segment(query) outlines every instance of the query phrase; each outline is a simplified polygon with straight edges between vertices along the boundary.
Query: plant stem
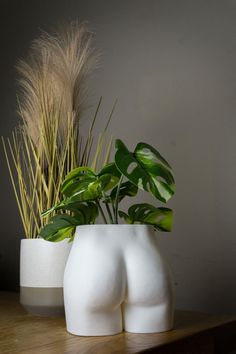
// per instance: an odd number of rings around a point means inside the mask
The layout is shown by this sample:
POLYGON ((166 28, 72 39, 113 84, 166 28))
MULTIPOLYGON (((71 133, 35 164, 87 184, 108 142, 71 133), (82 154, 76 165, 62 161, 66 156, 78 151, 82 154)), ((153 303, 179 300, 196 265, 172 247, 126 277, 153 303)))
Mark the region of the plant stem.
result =
POLYGON ((112 199, 112 209, 114 217, 115 219, 115 210, 114 201, 112 199))
POLYGON ((96 199, 96 203, 98 207, 100 212, 105 224, 107 224, 107 221, 105 215, 101 206, 98 199, 97 201, 96 199))
POLYGON ((108 204, 108 203, 105 203, 106 208, 109 218, 111 224, 115 223, 113 221, 112 215, 108 204))
POLYGON ((106 207, 106 208, 109 218, 110 223, 112 224, 114 223, 113 220, 112 214, 108 203, 107 201, 105 192, 103 190, 102 195, 103 193, 104 203, 106 207))
POLYGON ((118 201, 120 189, 122 183, 123 177, 123 175, 121 175, 117 188, 115 202, 115 224, 118 224, 118 201))

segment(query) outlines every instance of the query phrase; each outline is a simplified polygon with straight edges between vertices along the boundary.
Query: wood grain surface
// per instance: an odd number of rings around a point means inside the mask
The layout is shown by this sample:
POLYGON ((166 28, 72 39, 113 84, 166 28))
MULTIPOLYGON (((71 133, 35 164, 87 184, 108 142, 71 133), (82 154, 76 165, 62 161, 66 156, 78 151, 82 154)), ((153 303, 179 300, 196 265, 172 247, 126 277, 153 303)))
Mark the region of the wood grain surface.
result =
POLYGON ((236 317, 222 316, 215 316, 198 313, 183 311, 176 311, 174 330, 159 334, 142 334, 122 333, 114 336, 92 337, 80 337, 71 335, 65 331, 65 318, 53 318, 34 316, 26 313, 19 303, 19 295, 15 293, 10 293, 0 292, 0 354, 77 354, 86 353, 90 354, 127 353, 159 353, 172 354, 177 353, 182 354, 189 353, 198 354, 213 353, 224 354, 236 348, 236 317))

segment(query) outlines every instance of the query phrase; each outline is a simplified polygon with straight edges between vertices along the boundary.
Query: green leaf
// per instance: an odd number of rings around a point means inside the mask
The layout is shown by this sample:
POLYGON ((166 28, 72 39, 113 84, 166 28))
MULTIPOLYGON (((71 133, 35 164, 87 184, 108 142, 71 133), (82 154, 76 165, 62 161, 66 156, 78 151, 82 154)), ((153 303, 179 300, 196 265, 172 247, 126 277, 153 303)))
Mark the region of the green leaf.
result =
MULTIPOLYGON (((105 166, 97 176, 92 169, 85 167, 79 167, 70 172, 65 179, 62 185, 61 192, 68 198, 72 198, 71 202, 74 201, 79 201, 79 202, 91 200, 100 199, 104 193, 112 188, 118 183, 119 179, 120 173, 115 164, 113 163, 105 166)), ((49 210, 50 213, 53 210, 49 210)))
POLYGON ((61 190, 63 191, 65 185, 72 180, 82 177, 91 177, 96 176, 96 173, 90 168, 85 166, 81 166, 74 169, 66 175, 66 176, 62 184, 62 186, 61 190))
POLYGON ((44 217, 48 215, 58 208, 58 209, 61 207, 59 207, 61 203, 60 203, 56 205, 55 205, 50 208, 46 210, 41 213, 41 216, 44 217))
POLYGON ((99 196, 100 193, 99 188, 99 183, 96 177, 89 177, 78 180, 73 180, 67 185, 63 191, 64 195, 69 198, 74 196, 76 195, 80 195, 80 198, 76 200, 84 201, 82 200, 86 200, 95 199, 99 196))
POLYGON ((58 242, 64 240, 64 239, 73 240, 74 232, 75 232, 75 228, 74 226, 70 226, 70 227, 61 228, 54 232, 50 232, 50 230, 47 230, 47 235, 43 236, 45 237, 41 236, 46 240, 52 242, 58 242))
POLYGON ((167 208, 162 208, 164 207, 157 208, 147 203, 142 203, 140 204, 136 204, 130 207, 128 211, 128 215, 121 211, 119 211, 120 217, 124 218, 126 222, 132 224, 136 224, 136 223, 152 225, 156 229, 160 231, 171 231, 173 219, 173 214, 171 209, 167 208))
POLYGON ((58 206, 54 208, 55 210, 72 211, 74 216, 66 214, 61 214, 53 216, 49 221, 49 223, 40 230, 40 236, 50 241, 59 241, 65 238, 72 238, 74 230, 76 225, 94 224, 96 219, 98 215, 98 208, 96 204, 92 202, 83 203, 79 202, 74 202, 70 203, 68 199, 66 199, 58 206))
POLYGON ((135 150, 140 156, 143 160, 146 159, 148 163, 150 161, 154 161, 158 162, 159 161, 163 163, 163 165, 164 165, 170 169, 171 169, 171 166, 169 164, 161 155, 155 148, 150 145, 146 143, 140 142, 142 143, 138 143, 135 150))
POLYGON ((61 187, 61 191, 64 195, 69 196, 73 194, 76 189, 79 182, 83 181, 88 183, 92 182, 96 180, 96 176, 95 172, 91 169, 87 167, 82 166, 74 169, 68 174, 63 182, 61 187))
POLYGON ((106 175, 110 175, 111 176, 109 184, 105 187, 104 192, 108 191, 109 190, 118 184, 119 180, 121 176, 121 174, 119 170, 117 168, 115 163, 110 163, 103 167, 103 169, 99 172, 98 176, 106 175))
POLYGON ((76 225, 80 224, 81 221, 78 217, 77 219, 69 215, 65 214, 61 214, 52 217, 47 225, 44 226, 40 231, 39 235, 45 239, 45 240, 52 241, 60 241, 68 237, 72 237, 72 234, 76 225))
POLYGON ((86 177, 84 176, 77 180, 71 180, 68 184, 64 186, 63 192, 66 197, 71 199, 71 201, 82 201, 80 202, 101 198, 102 192, 110 188, 109 185, 113 185, 111 182, 113 176, 109 174, 105 174, 100 176, 86 177))
POLYGON ((143 222, 144 218, 150 213, 155 211, 157 208, 147 203, 139 203, 141 204, 136 204, 131 206, 128 210, 128 213, 132 222, 132 223, 139 222, 143 222))
POLYGON ((59 208, 65 211, 71 211, 74 213, 74 217, 78 220, 79 217, 80 219, 80 224, 93 224, 98 216, 98 208, 96 204, 92 202, 88 202, 84 203, 80 202, 74 202, 70 203, 70 199, 66 199, 65 198, 63 208, 62 206, 59 208))
POLYGON ((131 219, 130 221, 129 215, 128 215, 124 212, 120 210, 119 209, 119 213, 118 211, 120 217, 124 219, 128 224, 131 224, 131 219))
MULTIPOLYGON (((84 218, 84 223, 82 224, 94 224, 97 217, 98 217, 99 211, 98 213, 98 208, 96 204, 92 202, 88 202, 86 203, 79 203, 76 208, 76 211, 71 209, 68 209, 75 212, 75 216, 78 214, 76 213, 80 213, 82 214, 84 218)), ((71 205, 67 206, 67 209, 71 207, 69 206, 71 205)))
POLYGON ((121 140, 116 140, 116 147, 115 162, 117 167, 123 175, 125 175, 128 180, 139 188, 152 193, 154 197, 163 202, 167 202, 174 193, 174 178, 169 165, 156 149, 145 143, 139 143, 136 147, 134 153, 130 152, 121 140))
POLYGON ((89 180, 77 183, 77 187, 74 191, 74 192, 70 197, 71 200, 76 201, 82 201, 95 200, 102 197, 102 191, 104 191, 109 184, 111 180, 111 175, 103 175, 92 182, 88 181, 89 180))
MULTIPOLYGON (((119 202, 126 196, 132 197, 136 196, 138 189, 139 188, 132 183, 128 181, 127 181, 123 183, 122 182, 120 189, 118 198, 118 202, 119 202)), ((114 201, 116 197, 117 189, 117 187, 115 187, 111 192, 109 200, 114 201)))
POLYGON ((59 241, 65 238, 72 238, 76 226, 79 225, 90 224, 94 223, 98 215, 98 209, 96 204, 91 202, 86 203, 73 203, 62 206, 59 208, 62 209, 72 211, 74 212, 74 216, 66 214, 61 214, 53 216, 49 221, 49 223, 43 227, 40 231, 39 235, 45 239, 51 241, 59 241))
POLYGON ((172 230, 173 218, 173 213, 171 209, 167 208, 159 207, 161 208, 157 208, 157 210, 152 212, 146 216, 144 220, 145 224, 149 224, 154 226, 157 230, 161 231, 165 231, 167 232, 172 230))
POLYGON ((118 178, 118 180, 120 179, 121 175, 120 171, 117 168, 115 163, 107 163, 109 164, 105 165, 99 173, 98 176, 104 175, 105 174, 109 174, 118 178))
MULTIPOLYGON (((71 196, 73 197, 68 197, 64 198, 61 202, 46 210, 41 213, 42 216, 44 217, 55 211, 62 210, 67 211, 71 211, 75 213, 79 213, 81 212, 81 208, 83 208, 83 204, 80 197, 79 198, 75 197, 71 196)), ((87 204, 93 202, 89 202, 88 200, 87 204)))

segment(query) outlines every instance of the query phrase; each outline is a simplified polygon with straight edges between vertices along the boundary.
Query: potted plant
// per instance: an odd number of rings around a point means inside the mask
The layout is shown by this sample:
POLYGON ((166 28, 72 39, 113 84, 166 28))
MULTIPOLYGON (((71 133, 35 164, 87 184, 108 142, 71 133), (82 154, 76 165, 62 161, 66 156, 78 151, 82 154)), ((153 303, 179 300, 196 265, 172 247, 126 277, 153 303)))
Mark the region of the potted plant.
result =
POLYGON ((78 167, 69 173, 62 184, 61 191, 64 197, 60 202, 44 212, 43 216, 47 216, 51 213, 57 213, 39 233, 42 237, 50 241, 58 241, 66 238, 73 239, 73 245, 67 263, 64 275, 64 294, 67 328, 70 333, 81 335, 109 335, 121 332, 123 328, 127 331, 139 333, 162 332, 172 328, 174 304, 172 280, 168 265, 162 255, 154 235, 154 230, 165 231, 170 231, 172 224, 172 210, 165 207, 157 207, 147 203, 141 203, 130 206, 127 212, 121 211, 119 205, 125 196, 134 197, 140 189, 152 194, 155 199, 165 203, 173 196, 175 185, 171 167, 156 149, 145 143, 138 143, 134 152, 130 152, 121 140, 116 140, 116 150, 114 162, 108 164, 98 172, 88 167, 78 167), (95 224, 99 214, 103 218, 104 224, 95 224), (119 224, 118 216, 124 220, 127 224, 119 224))
POLYGON ((48 222, 48 218, 42 218, 41 212, 61 199, 60 185, 69 171, 77 166, 84 165, 95 167, 103 155, 105 164, 108 159, 110 143, 106 144, 107 126, 105 127, 98 140, 97 146, 93 146, 94 136, 93 129, 101 104, 100 100, 86 136, 81 137, 80 128, 81 119, 87 112, 85 103, 87 96, 86 85, 88 76, 97 64, 97 56, 92 46, 92 34, 85 25, 73 22, 66 25, 62 31, 58 31, 53 34, 44 33, 34 41, 27 58, 20 61, 17 66, 19 75, 20 90, 18 99, 20 120, 19 125, 14 131, 11 139, 3 139, 3 145, 11 179, 24 231, 25 238, 21 240, 20 269, 20 300, 24 307, 31 312, 42 314, 58 314, 64 312, 63 293, 63 279, 64 269, 71 246, 66 240, 56 244, 46 241, 39 236, 39 230, 48 222), (91 153, 92 145, 95 151, 93 157, 91 153))

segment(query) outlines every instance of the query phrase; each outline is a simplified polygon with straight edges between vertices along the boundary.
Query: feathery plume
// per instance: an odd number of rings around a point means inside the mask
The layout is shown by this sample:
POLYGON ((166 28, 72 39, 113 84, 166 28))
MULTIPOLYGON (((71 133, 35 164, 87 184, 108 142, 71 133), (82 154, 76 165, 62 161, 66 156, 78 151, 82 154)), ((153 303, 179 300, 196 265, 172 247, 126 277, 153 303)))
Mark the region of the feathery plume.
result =
POLYGON ((41 133, 40 128, 43 122, 46 132, 55 118, 59 121, 59 131, 63 140, 66 136, 68 127, 68 120, 73 121, 73 124, 77 125, 85 107, 87 94, 86 82, 89 75, 95 67, 97 62, 97 56, 91 43, 93 35, 88 29, 85 23, 80 25, 77 21, 68 24, 64 29, 52 34, 43 32, 40 37, 33 42, 27 59, 20 60, 17 66, 17 70, 21 77, 19 81, 21 89, 21 95, 19 96, 20 110, 20 116, 22 117, 27 133, 32 139, 35 145, 37 144, 41 133))

